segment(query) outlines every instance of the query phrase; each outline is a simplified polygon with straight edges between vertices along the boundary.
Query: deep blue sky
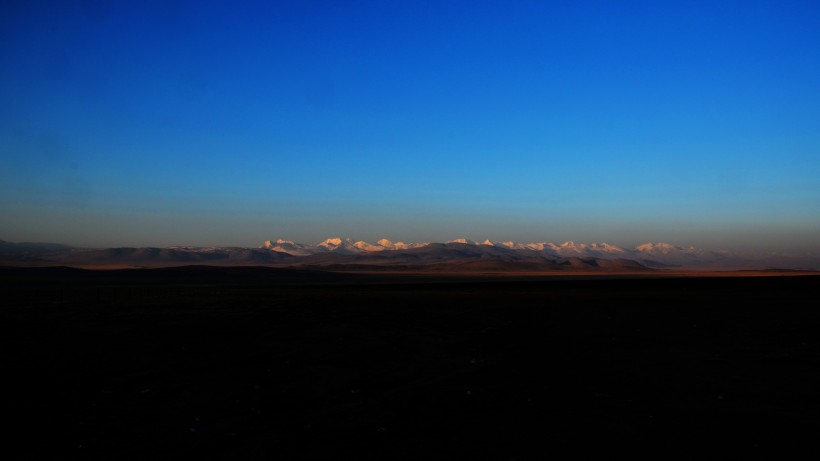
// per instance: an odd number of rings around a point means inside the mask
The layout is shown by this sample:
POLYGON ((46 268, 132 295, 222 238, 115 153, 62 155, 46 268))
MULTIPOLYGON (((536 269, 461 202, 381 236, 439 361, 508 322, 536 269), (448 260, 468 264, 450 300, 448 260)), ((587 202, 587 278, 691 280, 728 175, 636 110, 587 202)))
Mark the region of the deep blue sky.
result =
POLYGON ((820 3, 815 1, 573 2, 297 1, 243 6, 213 2, 3 2, 0 12, 0 240, 53 241, 91 246, 196 244, 257 245, 266 239, 280 237, 311 243, 335 235, 370 240, 440 241, 460 237, 560 242, 569 239, 631 245, 650 240, 718 248, 820 250, 820 3))

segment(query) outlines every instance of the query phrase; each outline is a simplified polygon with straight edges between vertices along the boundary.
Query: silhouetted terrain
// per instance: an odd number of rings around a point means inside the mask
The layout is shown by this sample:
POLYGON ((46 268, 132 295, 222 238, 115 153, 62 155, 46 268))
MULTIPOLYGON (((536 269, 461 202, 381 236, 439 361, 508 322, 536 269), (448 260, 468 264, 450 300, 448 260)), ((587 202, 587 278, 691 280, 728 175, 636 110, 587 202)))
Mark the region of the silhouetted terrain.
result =
POLYGON ((690 247, 684 248, 664 243, 647 243, 628 250, 609 244, 583 244, 569 241, 559 245, 548 243, 485 242, 480 243, 464 239, 442 243, 393 243, 383 239, 376 245, 348 239, 333 238, 316 245, 306 245, 284 240, 268 241, 260 248, 232 247, 122 247, 99 249, 85 249, 50 243, 13 243, 0 241, 0 266, 20 267, 67 266, 85 268, 152 268, 205 264, 211 266, 257 266, 334 269, 338 271, 467 272, 543 272, 562 271, 643 272, 653 270, 763 270, 774 268, 812 271, 820 269, 820 259, 811 255, 791 256, 770 252, 742 255, 726 251, 717 252, 690 247))
POLYGON ((692 278, 612 276, 521 277, 349 274, 254 267, 189 267, 146 270, 92 271, 54 267, 21 269, 0 268, 6 393, 4 417, 13 425, 8 451, 20 459, 542 459, 570 450, 576 457, 591 452, 602 454, 647 452, 653 455, 740 453, 805 445, 811 449, 820 412, 820 311, 813 304, 820 276, 692 278))

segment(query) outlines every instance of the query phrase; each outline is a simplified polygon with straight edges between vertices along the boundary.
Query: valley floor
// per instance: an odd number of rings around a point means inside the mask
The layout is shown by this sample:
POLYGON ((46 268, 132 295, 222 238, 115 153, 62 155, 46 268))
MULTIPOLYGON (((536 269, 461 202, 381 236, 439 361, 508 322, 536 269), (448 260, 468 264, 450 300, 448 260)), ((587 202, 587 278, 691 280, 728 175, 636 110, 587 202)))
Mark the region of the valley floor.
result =
POLYGON ((820 310, 814 305, 820 284, 819 276, 762 277, 626 276, 498 277, 372 274, 337 274, 256 268, 198 268, 141 271, 82 271, 63 268, 1 269, 3 358, 7 386, 5 417, 14 427, 7 450, 16 459, 389 459, 541 459, 569 450, 577 457, 589 452, 648 452, 652 455, 759 452, 803 445, 811 449, 820 417, 820 310))

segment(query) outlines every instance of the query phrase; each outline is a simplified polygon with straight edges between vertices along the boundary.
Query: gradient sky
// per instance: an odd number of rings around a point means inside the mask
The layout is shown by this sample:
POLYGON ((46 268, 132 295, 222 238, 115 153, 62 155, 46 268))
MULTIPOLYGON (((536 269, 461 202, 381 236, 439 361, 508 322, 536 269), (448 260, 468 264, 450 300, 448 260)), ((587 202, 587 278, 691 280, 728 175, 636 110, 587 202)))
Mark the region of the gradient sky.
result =
POLYGON ((208 1, 106 2, 2 2, 0 21, 0 240, 47 241, 89 246, 152 245, 254 245, 277 237, 312 243, 337 235, 368 240, 441 241, 456 238, 532 241, 603 241, 623 245, 660 241, 711 248, 756 248, 816 252, 820 247, 820 3, 813 1, 593 2, 299 1, 241 5, 208 1))

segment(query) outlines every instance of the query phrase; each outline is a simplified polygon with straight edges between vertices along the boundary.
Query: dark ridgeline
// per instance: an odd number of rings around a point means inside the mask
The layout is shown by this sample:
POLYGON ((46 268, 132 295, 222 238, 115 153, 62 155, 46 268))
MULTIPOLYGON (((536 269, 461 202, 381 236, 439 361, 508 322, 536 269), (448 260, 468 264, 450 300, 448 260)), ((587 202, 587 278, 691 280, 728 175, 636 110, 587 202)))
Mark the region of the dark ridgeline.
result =
POLYGON ((647 243, 628 249, 606 244, 580 244, 566 242, 560 246, 543 242, 533 243, 453 241, 445 243, 394 244, 384 239, 378 245, 337 238, 315 245, 305 245, 287 241, 267 242, 260 248, 234 247, 121 247, 101 249, 81 249, 58 244, 0 242, 0 266, 14 266, 126 267, 148 268, 196 265, 223 266, 264 266, 346 271, 463 272, 539 272, 566 271, 641 272, 655 270, 766 270, 774 268, 800 270, 819 270, 820 259, 811 255, 793 256, 775 254, 742 255, 730 252, 705 250, 692 247, 685 248, 663 243, 647 243))
POLYGON ((781 435, 788 435, 790 445, 810 445, 820 409, 820 312, 811 302, 820 285, 818 276, 697 278, 641 277, 502 277, 362 275, 246 267, 190 267, 155 270, 87 271, 66 268, 0 269, 3 297, 2 319, 8 407, 3 413, 13 428, 6 450, 18 459, 184 459, 540 459, 569 450, 576 455, 648 452, 661 456, 680 453, 742 453, 783 447, 781 435))
POLYGON ((538 251, 456 243, 434 243, 418 248, 365 252, 355 254, 330 251, 298 256, 262 248, 223 247, 217 248, 191 248, 123 247, 91 250, 73 249, 69 247, 46 251, 33 251, 19 244, 9 244, 7 253, 0 253, 0 262, 13 266, 22 262, 37 266, 57 265, 91 267, 109 265, 143 267, 163 267, 195 265, 226 266, 270 266, 343 271, 398 271, 465 272, 486 271, 505 272, 514 271, 533 272, 556 271, 650 271, 649 266, 656 267, 663 266, 651 261, 642 263, 626 258, 568 257, 548 256, 538 251))

